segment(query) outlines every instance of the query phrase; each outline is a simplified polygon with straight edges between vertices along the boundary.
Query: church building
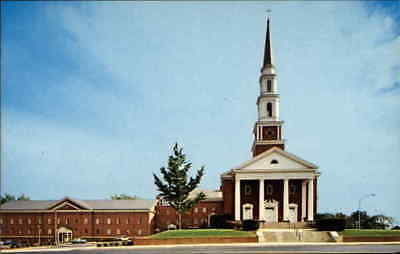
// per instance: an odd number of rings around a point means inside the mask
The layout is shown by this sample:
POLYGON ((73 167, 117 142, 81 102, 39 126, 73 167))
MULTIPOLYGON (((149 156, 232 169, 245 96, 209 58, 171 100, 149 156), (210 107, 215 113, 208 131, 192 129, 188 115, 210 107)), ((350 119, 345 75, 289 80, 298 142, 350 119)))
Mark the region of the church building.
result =
POLYGON ((257 101, 258 118, 253 127, 254 140, 251 150, 253 157, 249 160, 221 175, 224 204, 224 213, 233 215, 236 220, 256 219, 266 223, 289 222, 304 222, 313 221, 317 206, 317 180, 320 174, 317 166, 286 151, 283 136, 283 122, 279 116, 280 95, 278 91, 277 72, 273 59, 270 25, 269 17, 267 23, 264 56, 259 82, 260 91, 257 101))
MULTIPOLYGON (((274 64, 271 40, 270 21, 268 18, 266 33, 264 56, 259 82, 260 91, 257 101, 258 118, 253 127, 254 140, 251 150, 253 158, 221 174, 221 190, 203 191, 207 198, 182 216, 183 228, 207 227, 213 215, 222 214, 230 215, 235 221, 256 220, 270 226, 279 223, 304 223, 313 222, 317 209, 317 181, 320 174, 317 166, 285 150, 285 141, 283 137, 283 122, 279 115, 280 96, 278 91, 277 70, 274 64)), ((121 236, 135 237, 148 235, 167 229, 177 224, 178 214, 165 200, 83 200, 67 197, 60 200, 11 201, 0 206, 0 239, 15 239, 19 241, 50 243, 57 241, 64 242, 77 237, 96 240, 105 239, 121 236)))

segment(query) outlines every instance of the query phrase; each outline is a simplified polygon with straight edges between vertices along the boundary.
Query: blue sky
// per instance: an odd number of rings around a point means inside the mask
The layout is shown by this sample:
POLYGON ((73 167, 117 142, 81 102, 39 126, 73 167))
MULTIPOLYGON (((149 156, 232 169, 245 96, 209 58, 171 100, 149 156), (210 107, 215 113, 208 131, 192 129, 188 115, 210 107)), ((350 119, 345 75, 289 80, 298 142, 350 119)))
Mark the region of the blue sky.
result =
POLYGON ((382 213, 395 217, 400 222, 399 168, 400 164, 400 35, 399 2, 353 2, 349 1, 327 2, 258 2, 50 2, 2 2, 2 121, 1 164, 3 172, 2 191, 18 195, 24 193, 35 199, 55 199, 67 196, 85 199, 105 198, 115 193, 134 194, 144 198, 153 198, 156 193, 152 177, 166 161, 171 145, 176 141, 184 145, 184 149, 196 168, 206 165, 206 172, 201 188, 216 189, 220 183, 219 174, 250 158, 253 125, 256 119, 256 100, 259 90, 258 78, 262 59, 265 30, 265 9, 272 9, 272 37, 281 97, 281 118, 285 121, 284 132, 288 151, 319 165, 322 173, 319 184, 319 212, 350 212, 357 209, 359 197, 373 192, 377 196, 363 201, 363 208, 372 214, 382 213))

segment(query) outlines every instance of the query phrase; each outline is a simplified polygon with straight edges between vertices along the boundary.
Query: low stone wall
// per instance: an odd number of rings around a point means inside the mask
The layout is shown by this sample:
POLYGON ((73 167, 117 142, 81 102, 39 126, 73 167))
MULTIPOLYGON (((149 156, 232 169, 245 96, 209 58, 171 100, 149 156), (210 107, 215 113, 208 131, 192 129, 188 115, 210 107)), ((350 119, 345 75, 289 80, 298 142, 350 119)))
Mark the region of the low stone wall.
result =
POLYGON ((191 244, 214 243, 246 243, 257 242, 257 238, 255 237, 224 237, 219 238, 215 237, 189 238, 181 238, 159 239, 154 239, 142 237, 135 237, 133 243, 134 241, 134 245, 166 245, 187 244, 191 244))
POLYGON ((376 237, 366 237, 348 236, 344 236, 343 238, 343 242, 400 242, 400 236, 394 236, 376 237))

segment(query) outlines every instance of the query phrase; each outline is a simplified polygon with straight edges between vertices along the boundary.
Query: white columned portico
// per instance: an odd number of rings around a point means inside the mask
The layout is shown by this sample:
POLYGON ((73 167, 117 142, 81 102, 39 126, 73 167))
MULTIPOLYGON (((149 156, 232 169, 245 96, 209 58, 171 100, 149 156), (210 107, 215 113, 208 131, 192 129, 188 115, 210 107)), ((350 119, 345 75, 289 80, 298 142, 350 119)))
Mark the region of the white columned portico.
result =
POLYGON ((308 218, 306 218, 310 221, 313 221, 314 203, 314 188, 313 179, 309 179, 308 184, 308 218))
POLYGON ((240 195, 240 180, 237 176, 235 179, 235 212, 235 220, 238 221, 240 220, 240 208, 241 204, 240 195))
POLYGON ((259 220, 264 220, 264 179, 259 179, 259 220))
POLYGON ((288 218, 289 212, 289 179, 285 178, 284 180, 283 203, 283 219, 284 221, 288 221, 289 217, 288 218))
POLYGON ((303 180, 302 185, 301 193, 302 197, 301 203, 302 205, 301 212, 302 216, 301 220, 303 221, 308 217, 306 217, 307 195, 307 180, 303 180))

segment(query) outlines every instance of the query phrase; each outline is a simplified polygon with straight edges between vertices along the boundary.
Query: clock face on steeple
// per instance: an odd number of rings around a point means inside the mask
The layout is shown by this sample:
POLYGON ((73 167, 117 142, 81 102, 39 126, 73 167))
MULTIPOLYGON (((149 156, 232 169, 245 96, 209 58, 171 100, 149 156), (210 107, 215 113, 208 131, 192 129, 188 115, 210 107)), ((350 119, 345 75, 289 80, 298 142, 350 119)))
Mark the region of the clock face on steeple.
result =
POLYGON ((263 132, 262 134, 263 140, 276 140, 277 138, 277 126, 264 126, 263 128, 263 132))

